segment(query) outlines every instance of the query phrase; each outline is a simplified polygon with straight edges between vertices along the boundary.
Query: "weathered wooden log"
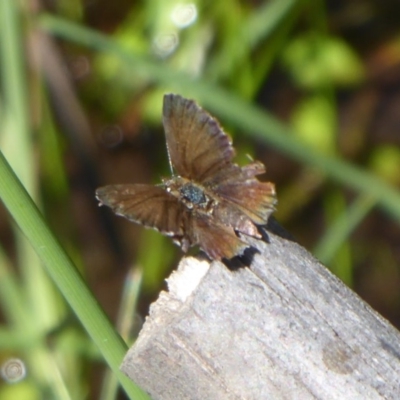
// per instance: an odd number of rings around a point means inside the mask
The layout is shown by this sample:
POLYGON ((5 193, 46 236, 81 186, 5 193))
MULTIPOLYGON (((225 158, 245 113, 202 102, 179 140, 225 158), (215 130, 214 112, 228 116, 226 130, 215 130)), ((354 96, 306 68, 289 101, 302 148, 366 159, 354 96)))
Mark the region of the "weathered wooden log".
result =
POLYGON ((137 341, 127 354, 121 368, 129 377, 150 394, 153 399, 171 400, 190 399, 352 399, 400 399, 400 333, 387 321, 372 309, 304 249, 294 242, 268 232, 268 242, 246 238, 256 249, 247 267, 230 268, 219 262, 210 263, 194 258, 184 258, 178 269, 168 280, 169 292, 162 292, 151 310, 137 341))

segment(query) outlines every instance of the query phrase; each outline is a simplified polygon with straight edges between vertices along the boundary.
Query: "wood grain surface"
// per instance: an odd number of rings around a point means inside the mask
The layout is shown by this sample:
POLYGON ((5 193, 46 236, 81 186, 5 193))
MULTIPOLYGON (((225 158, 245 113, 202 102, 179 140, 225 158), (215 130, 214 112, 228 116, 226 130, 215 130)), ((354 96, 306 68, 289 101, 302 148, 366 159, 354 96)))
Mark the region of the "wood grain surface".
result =
POLYGON ((302 247, 290 240, 267 231, 264 241, 245 238, 255 249, 247 260, 248 266, 236 266, 230 269, 219 261, 211 263, 191 257, 183 259, 178 269, 168 280, 169 292, 162 292, 154 304, 137 341, 127 354, 121 368, 128 376, 150 394, 153 399, 258 399, 400 399, 400 333, 332 274, 302 247))

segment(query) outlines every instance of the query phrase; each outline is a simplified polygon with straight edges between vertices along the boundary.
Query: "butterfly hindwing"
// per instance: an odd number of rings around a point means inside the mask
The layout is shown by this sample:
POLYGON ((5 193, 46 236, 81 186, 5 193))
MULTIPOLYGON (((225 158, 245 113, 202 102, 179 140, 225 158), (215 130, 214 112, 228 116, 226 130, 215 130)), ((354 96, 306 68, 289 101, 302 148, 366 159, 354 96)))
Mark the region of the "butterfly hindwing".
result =
POLYGON ((270 215, 274 211, 274 207, 276 203, 275 198, 275 192, 274 185, 268 182, 260 182, 254 178, 240 182, 231 181, 219 186, 216 190, 216 193, 221 200, 219 202, 219 208, 229 214, 230 209, 238 210, 246 216, 253 222, 260 225, 266 224, 270 215))
POLYGON ((198 244, 205 253, 212 259, 220 259, 224 258, 229 259, 237 255, 242 254, 245 249, 249 246, 240 240, 232 227, 218 224, 217 221, 210 217, 205 215, 197 215, 191 218, 190 242, 194 245, 198 244))
POLYGON ((245 166, 241 167, 233 163, 228 167, 220 171, 208 179, 204 184, 207 189, 211 190, 218 200, 214 213, 215 218, 241 232, 254 236, 258 236, 257 230, 254 224, 262 225, 267 223, 269 216, 273 211, 276 201, 275 186, 269 182, 260 182, 255 176, 265 172, 265 168, 262 163, 255 161, 245 166))

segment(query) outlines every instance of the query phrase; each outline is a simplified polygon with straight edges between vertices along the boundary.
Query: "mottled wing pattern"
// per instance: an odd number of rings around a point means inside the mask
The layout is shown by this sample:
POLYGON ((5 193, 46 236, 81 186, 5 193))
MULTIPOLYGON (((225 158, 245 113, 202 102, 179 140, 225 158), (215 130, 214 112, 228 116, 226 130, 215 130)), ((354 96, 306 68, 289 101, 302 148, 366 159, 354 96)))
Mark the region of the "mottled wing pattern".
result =
POLYGON ((229 136, 224 133, 217 121, 201 108, 193 101, 174 94, 168 94, 164 96, 163 115, 163 122, 166 136, 167 146, 171 163, 177 174, 200 183, 228 166, 234 155, 234 150, 229 136))
POLYGON ((111 185, 100 188, 96 190, 96 196, 101 205, 105 205, 111 208, 116 214, 124 217, 134 222, 156 229, 169 236, 183 236, 183 223, 182 219, 184 214, 182 211, 183 205, 174 197, 167 192, 161 187, 151 185, 139 184, 124 184, 120 185, 111 185))

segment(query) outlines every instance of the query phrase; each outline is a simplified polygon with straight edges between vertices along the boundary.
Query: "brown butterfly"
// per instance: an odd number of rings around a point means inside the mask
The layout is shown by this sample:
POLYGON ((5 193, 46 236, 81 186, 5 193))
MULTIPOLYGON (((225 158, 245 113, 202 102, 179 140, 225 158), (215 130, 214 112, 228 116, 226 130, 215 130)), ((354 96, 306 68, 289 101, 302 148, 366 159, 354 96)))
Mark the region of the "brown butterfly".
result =
POLYGON ((235 153, 229 136, 224 133, 218 122, 193 101, 174 94, 168 94, 164 96, 163 111, 163 123, 165 130, 167 146, 173 176, 169 179, 163 179, 161 185, 133 184, 111 185, 97 189, 96 196, 101 205, 109 206, 115 213, 135 222, 158 230, 163 234, 171 237, 185 252, 194 245, 199 245, 211 259, 229 259, 242 253, 249 246, 237 236, 238 232, 257 238, 261 237, 256 225, 265 225, 276 204, 275 186, 269 182, 261 182, 254 177, 265 172, 264 164, 256 161, 242 167, 232 162, 235 153))

